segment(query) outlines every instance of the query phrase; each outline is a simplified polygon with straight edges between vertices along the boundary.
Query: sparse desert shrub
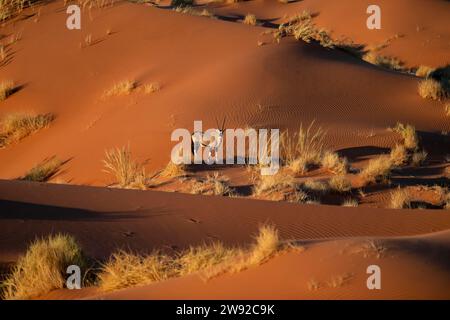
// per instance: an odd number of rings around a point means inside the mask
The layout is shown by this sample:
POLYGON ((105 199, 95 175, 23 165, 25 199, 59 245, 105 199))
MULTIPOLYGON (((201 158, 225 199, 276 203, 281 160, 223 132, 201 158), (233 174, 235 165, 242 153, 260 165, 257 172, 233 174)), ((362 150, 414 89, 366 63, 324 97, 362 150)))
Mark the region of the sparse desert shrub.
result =
POLYGON ((396 189, 396 190, 391 193, 389 208, 394 209, 398 209, 409 208, 410 206, 411 198, 409 193, 406 189, 398 188, 396 189))
POLYGON ((124 80, 113 85, 113 87, 109 89, 104 92, 103 97, 119 96, 123 95, 127 95, 131 93, 136 87, 137 85, 135 81, 129 80, 124 80))
POLYGON ((450 102, 448 103, 446 103, 444 107, 445 113, 447 117, 450 117, 450 102))
POLYGON ((257 24, 257 20, 255 15, 253 14, 247 14, 244 18, 243 23, 249 25, 255 26, 257 24))
POLYGON ((57 174, 60 168, 63 163, 62 161, 56 158, 50 158, 38 164, 31 169, 21 178, 22 180, 40 182, 45 182, 57 174))
POLYGON ((418 145, 418 139, 416 131, 414 126, 410 125, 409 124, 405 125, 401 123, 397 123, 397 125, 392 129, 396 132, 401 135, 403 144, 408 150, 413 150, 417 149, 418 145))
POLYGON ((390 174, 393 166, 392 162, 389 157, 385 156, 381 156, 370 160, 365 168, 363 168, 359 175, 365 183, 373 183, 379 181, 386 181, 390 174))
POLYGON ((42 239, 35 240, 29 247, 24 256, 20 257, 10 276, 2 283, 3 289, 2 296, 6 299, 29 299, 46 293, 54 289, 63 288, 66 280, 66 270, 69 265, 78 265, 81 269, 86 265, 86 261, 78 244, 72 236, 61 234, 55 234, 42 239))
POLYGON ((423 151, 418 151, 413 153, 411 157, 411 164, 415 166, 419 166, 423 164, 426 161, 428 154, 425 150, 421 150, 423 151))
POLYGON ((429 78, 419 82, 418 88, 418 92, 421 97, 425 99, 440 100, 446 99, 450 96, 449 94, 439 81, 435 80, 431 78, 429 78))
POLYGON ((40 114, 36 115, 27 113, 13 113, 5 116, 2 120, 0 124, 0 148, 8 145, 12 143, 17 142, 26 137, 48 126, 55 117, 51 114, 40 114))
POLYGON ((333 191, 340 192, 347 192, 351 190, 352 186, 350 180, 344 175, 335 175, 330 179, 328 183, 330 187, 333 191))
POLYGON ((417 77, 420 77, 427 78, 435 69, 431 67, 423 65, 422 65, 420 66, 419 66, 415 73, 417 77))
POLYGON ((333 152, 326 151, 323 156, 321 160, 322 167, 323 167, 335 174, 343 174, 347 173, 348 163, 347 159, 339 156, 337 153, 333 152))
POLYGON ((0 101, 3 101, 13 93, 14 89, 14 82, 9 80, 5 81, 2 81, 0 84, 0 101))
POLYGON ((132 159, 131 152, 129 146, 112 149, 105 151, 105 158, 103 162, 106 172, 114 175, 117 180, 118 185, 123 188, 132 188, 145 189, 148 182, 143 166, 132 159))
POLYGON ((182 164, 175 164, 171 161, 169 161, 169 162, 166 166, 161 173, 162 178, 163 177, 170 178, 178 177, 182 177, 187 175, 186 169, 186 165, 182 164))
POLYGON ((394 166, 400 166, 406 163, 408 159, 408 152, 406 148, 403 144, 397 144, 392 149, 390 153, 390 160, 394 166))
POLYGON ((299 131, 290 136, 288 131, 283 132, 280 138, 280 153, 282 161, 295 173, 303 173, 311 165, 316 165, 320 164, 322 157, 324 145, 324 141, 326 134, 321 127, 313 131, 314 121, 305 130, 301 124, 299 131))
POLYGON ((355 199, 349 198, 351 199, 346 199, 342 204, 343 207, 358 207, 359 204, 357 200, 355 199))

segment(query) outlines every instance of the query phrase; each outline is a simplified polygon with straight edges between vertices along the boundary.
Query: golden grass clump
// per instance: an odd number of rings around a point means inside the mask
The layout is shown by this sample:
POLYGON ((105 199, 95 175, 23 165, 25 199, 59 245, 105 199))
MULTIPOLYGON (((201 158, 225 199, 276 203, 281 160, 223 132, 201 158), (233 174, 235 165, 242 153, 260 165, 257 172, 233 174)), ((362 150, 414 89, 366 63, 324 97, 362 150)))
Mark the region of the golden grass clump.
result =
POLYGON ((10 144, 17 142, 26 137, 44 128, 48 127, 51 122, 55 117, 51 114, 40 114, 36 115, 28 113, 14 113, 6 115, 1 121, 0 124, 0 148, 5 147, 10 144))
POLYGON ((349 198, 351 199, 346 199, 342 204, 343 207, 358 207, 359 204, 357 200, 355 199, 349 198))
POLYGON ((409 192, 405 189, 403 189, 399 187, 394 191, 391 194, 390 202, 389 204, 389 208, 394 209, 399 209, 410 208, 411 198, 409 192))
POLYGON ((242 254, 239 248, 228 248, 219 242, 215 242, 210 245, 203 245, 195 247, 191 247, 178 255, 177 262, 180 271, 177 273, 181 276, 187 275, 201 271, 209 271, 216 266, 222 263, 234 261, 235 258, 242 254))
POLYGON ((324 146, 324 141, 326 134, 321 127, 314 130, 313 131, 314 121, 305 129, 302 124, 298 131, 291 136, 288 131, 283 132, 280 138, 280 151, 281 159, 295 174, 299 173, 303 173, 312 165, 318 165, 321 163, 324 146))
POLYGON ((423 151, 418 151, 413 153, 411 157, 411 164, 414 166, 419 166, 421 165, 426 161, 428 154, 425 150, 421 150, 423 151))
POLYGON ((159 91, 161 87, 159 83, 157 82, 154 82, 144 85, 143 90, 144 88, 144 93, 149 94, 159 91))
POLYGON ((196 16, 207 17, 213 18, 214 16, 215 15, 208 10, 206 9, 199 10, 190 6, 179 6, 174 9, 174 10, 179 13, 188 14, 196 16))
POLYGON ((303 184, 303 188, 307 190, 316 192, 321 193, 325 193, 328 191, 329 187, 327 184, 319 180, 317 180, 307 179, 303 184))
POLYGON ((359 175, 365 183, 373 183, 379 181, 386 181, 390 175, 393 165, 391 160, 389 156, 380 156, 382 157, 375 158, 370 160, 365 168, 363 168, 359 175))
POLYGON ((418 67, 415 74, 418 77, 427 78, 435 69, 431 67, 423 65, 422 65, 418 67))
POLYGON ((148 183, 144 167, 132 159, 130 148, 128 147, 117 148, 105 151, 105 158, 103 162, 105 169, 104 171, 115 176, 119 187, 124 188, 141 189, 145 189, 148 183))
POLYGON ((402 141, 405 148, 409 150, 413 150, 417 149, 419 143, 418 140, 417 134, 414 126, 407 124, 405 125, 401 123, 397 123, 397 125, 392 129, 396 132, 402 137, 402 141))
POLYGON ((194 181, 194 183, 191 188, 191 194, 215 195, 218 196, 234 196, 233 192, 230 186, 229 187, 228 177, 221 175, 217 172, 215 172, 211 175, 212 174, 208 174, 206 178, 207 179, 194 181))
POLYGON ((187 176, 186 165, 184 164, 176 164, 171 161, 169 161, 169 162, 166 166, 161 173, 161 176, 166 178, 170 178, 181 177, 187 176))
POLYGON ((418 92, 421 97, 425 99, 439 100, 443 100, 449 97, 450 96, 449 94, 439 81, 435 80, 431 78, 427 78, 427 79, 420 81, 418 87, 418 92))
POLYGON ((380 55, 373 51, 370 51, 363 56, 363 60, 371 64, 372 64, 385 68, 398 71, 403 71, 404 69, 404 63, 398 59, 393 57, 384 56, 380 55))
POLYGON ((148 284, 165 280, 171 277, 177 276, 177 269, 172 258, 168 256, 157 253, 153 253, 149 255, 145 256, 135 254, 124 251, 118 251, 112 255, 109 261, 102 266, 102 270, 98 276, 100 287, 104 291, 116 290, 129 287, 148 284))
POLYGON ((0 101, 4 101, 8 97, 14 92, 14 87, 15 89, 14 82, 9 80, 8 80, 6 81, 2 81, 0 84, 0 101))
POLYGON ((258 196, 265 194, 271 194, 275 192, 280 192, 287 188, 292 188, 295 186, 294 179, 292 176, 279 172, 273 175, 261 175, 257 180, 255 184, 253 189, 253 193, 258 196))
POLYGON ((35 240, 29 247, 24 256, 20 257, 16 265, 9 276, 2 284, 3 289, 2 296, 5 299, 27 299, 39 296, 55 289, 64 288, 66 276, 66 270, 69 265, 76 265, 83 269, 86 264, 83 254, 78 244, 72 236, 61 234, 56 234, 40 239, 35 240))
POLYGON ((1 0, 0 3, 0 21, 5 21, 11 18, 22 11, 25 7, 36 1, 30 0, 1 0))
POLYGON ((450 117, 450 102, 448 103, 446 103, 444 107, 445 115, 448 117, 450 117))
POLYGON ((271 226, 261 226, 255 239, 255 243, 247 249, 235 248, 226 248, 222 243, 205 244, 195 247, 191 247, 172 256, 165 255, 155 252, 147 256, 138 255, 124 251, 120 251, 112 255, 111 259, 102 266, 99 276, 99 285, 102 290, 108 291, 153 283, 176 277, 197 273, 207 278, 213 277, 226 272, 238 272, 248 268, 265 262, 282 248, 277 229, 271 226))
POLYGON ((64 162, 54 157, 53 158, 47 159, 38 164, 31 169, 21 178, 22 180, 40 182, 45 182, 52 178, 58 173, 63 163, 64 162))
POLYGON ((346 174, 347 172, 348 166, 348 162, 346 158, 341 157, 340 158, 338 154, 334 152, 326 151, 323 156, 321 160, 321 164, 323 168, 325 168, 335 174, 346 174))
POLYGON ((124 95, 128 95, 137 87, 137 83, 135 81, 129 80, 125 80, 115 84, 109 89, 104 92, 103 97, 119 96, 124 95))
POLYGON ((256 15, 248 13, 250 14, 247 14, 244 18, 243 22, 244 24, 249 25, 255 26, 257 23, 256 15))
POLYGON ((403 144, 397 144, 392 149, 389 156, 390 156, 390 160, 394 166, 400 166, 404 164, 408 161, 408 152, 406 148, 403 144))
POLYGON ((340 175, 336 175, 331 178, 328 183, 330 188, 334 191, 343 193, 345 192, 349 192, 352 188, 351 182, 345 175, 341 174, 340 175))

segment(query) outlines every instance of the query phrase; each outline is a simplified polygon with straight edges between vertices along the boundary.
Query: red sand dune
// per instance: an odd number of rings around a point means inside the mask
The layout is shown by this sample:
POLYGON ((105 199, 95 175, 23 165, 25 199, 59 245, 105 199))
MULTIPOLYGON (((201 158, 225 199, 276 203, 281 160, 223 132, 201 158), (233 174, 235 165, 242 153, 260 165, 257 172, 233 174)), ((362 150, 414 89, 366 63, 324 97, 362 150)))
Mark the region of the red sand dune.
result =
POLYGON ((441 104, 424 100, 417 95, 417 78, 385 71, 342 53, 286 39, 279 45, 272 43, 259 47, 256 42, 272 37, 261 35, 265 28, 193 16, 156 8, 127 3, 92 11, 92 19, 84 18, 82 31, 70 31, 63 27, 67 16, 62 9, 62 1, 41 7, 39 22, 26 19, 6 28, 7 32, 21 32, 22 39, 10 49, 11 61, 0 70, 2 78, 13 80, 25 87, 2 103, 0 116, 13 111, 30 110, 55 113, 56 119, 50 128, 25 139, 19 144, 0 150, 0 177, 10 179, 17 178, 43 159, 53 156, 69 160, 58 180, 78 184, 106 185, 112 181, 101 169, 105 149, 130 143, 133 154, 140 160, 149 159, 148 171, 159 169, 168 162, 171 148, 170 133, 175 128, 192 128, 194 120, 203 120, 206 128, 215 126, 214 117, 228 114, 227 127, 264 127, 295 128, 314 119, 329 131, 328 144, 333 149, 363 146, 385 146, 393 144, 394 136, 385 129, 399 121, 415 125, 418 130, 433 132, 450 129, 441 104), (103 92, 124 79, 134 79, 143 84, 157 80, 162 86, 160 92, 150 95, 135 92, 128 96, 102 99, 103 92), (94 44, 85 48, 79 48, 87 35, 92 35, 94 44))

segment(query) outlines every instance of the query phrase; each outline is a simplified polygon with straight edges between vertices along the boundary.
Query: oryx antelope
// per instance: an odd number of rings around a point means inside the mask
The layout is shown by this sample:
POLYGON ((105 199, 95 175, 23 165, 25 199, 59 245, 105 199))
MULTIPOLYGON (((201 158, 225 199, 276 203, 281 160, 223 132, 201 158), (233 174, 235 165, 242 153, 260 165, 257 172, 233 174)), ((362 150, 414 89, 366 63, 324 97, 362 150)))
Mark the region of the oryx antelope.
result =
POLYGON ((200 131, 194 131, 191 136, 192 142, 192 152, 196 158, 202 146, 208 150, 208 158, 207 163, 211 163, 212 153, 214 151, 215 162, 218 163, 218 151, 223 141, 223 136, 226 117, 225 116, 219 129, 217 118, 215 118, 217 127, 214 131, 209 140, 204 141, 204 132, 200 131))

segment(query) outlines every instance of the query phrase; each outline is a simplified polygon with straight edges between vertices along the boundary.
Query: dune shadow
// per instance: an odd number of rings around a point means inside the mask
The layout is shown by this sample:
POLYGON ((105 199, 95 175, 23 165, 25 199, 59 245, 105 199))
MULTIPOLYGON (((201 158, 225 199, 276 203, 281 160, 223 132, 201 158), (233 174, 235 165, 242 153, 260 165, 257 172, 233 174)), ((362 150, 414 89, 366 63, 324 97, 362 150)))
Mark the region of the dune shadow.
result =
POLYGON ((167 215, 167 211, 160 209, 156 209, 138 210, 130 212, 123 211, 113 212, 104 212, 85 209, 38 204, 6 200, 0 200, 0 219, 11 220, 9 219, 31 220, 73 221, 111 221, 129 219, 143 218, 167 215))
POLYGON ((377 155, 389 153, 390 149, 389 148, 385 148, 374 146, 362 146, 358 147, 351 147, 337 150, 337 153, 353 161, 358 161, 363 160, 369 157, 377 155))

